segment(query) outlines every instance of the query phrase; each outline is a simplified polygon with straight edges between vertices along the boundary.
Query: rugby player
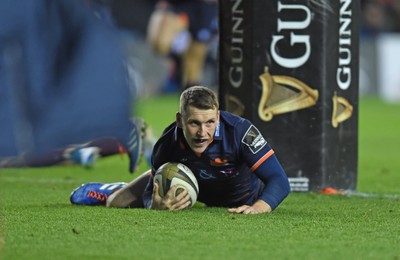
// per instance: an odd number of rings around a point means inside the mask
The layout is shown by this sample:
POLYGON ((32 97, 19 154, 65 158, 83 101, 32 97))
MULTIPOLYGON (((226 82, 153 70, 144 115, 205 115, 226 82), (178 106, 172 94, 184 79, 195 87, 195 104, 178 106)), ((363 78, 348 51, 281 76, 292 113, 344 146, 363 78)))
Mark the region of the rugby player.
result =
POLYGON ((177 187, 173 186, 163 198, 158 195, 158 185, 153 183, 154 174, 160 166, 167 162, 177 162, 182 163, 189 167, 197 178, 199 186, 199 193, 198 200, 208 206, 219 207, 227 207, 229 212, 233 213, 254 214, 271 212, 286 198, 290 191, 290 186, 284 170, 279 162, 275 153, 259 130, 248 120, 225 111, 220 110, 216 94, 210 89, 200 86, 193 86, 182 92, 180 99, 180 110, 176 114, 176 121, 167 127, 153 148, 151 163, 151 170, 143 174, 129 184, 119 183, 112 184, 92 183, 84 184, 73 191, 70 198, 73 204, 96 205, 106 205, 110 207, 143 207, 151 209, 178 210, 184 209, 190 205, 190 196, 186 190, 177 196, 173 196, 177 187))

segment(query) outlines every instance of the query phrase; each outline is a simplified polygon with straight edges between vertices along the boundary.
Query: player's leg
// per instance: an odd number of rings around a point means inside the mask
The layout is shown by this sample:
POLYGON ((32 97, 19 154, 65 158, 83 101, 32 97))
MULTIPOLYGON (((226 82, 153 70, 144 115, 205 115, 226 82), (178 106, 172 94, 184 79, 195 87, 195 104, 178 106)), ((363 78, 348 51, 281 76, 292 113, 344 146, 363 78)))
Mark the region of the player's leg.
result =
POLYGON ((126 185, 122 188, 112 193, 108 198, 106 202, 106 206, 109 207, 125 208, 129 207, 134 208, 143 208, 143 200, 142 196, 150 177, 150 169, 144 173, 126 185))
POLYGON ((31 167, 39 167, 50 166, 54 165, 59 164, 65 161, 65 158, 63 157, 64 149, 59 149, 39 156, 34 156, 32 155, 28 156, 24 155, 11 157, 6 157, 0 158, 0 168, 10 168, 31 167))
POLYGON ((92 166, 98 157, 104 157, 119 154, 127 154, 130 160, 129 165, 129 170, 132 174, 140 162, 143 155, 145 156, 147 162, 150 164, 150 160, 153 147, 156 141, 154 134, 151 128, 146 124, 142 118, 131 118, 131 129, 128 140, 126 142, 122 142, 116 138, 112 137, 105 137, 96 139, 81 145, 69 146, 64 152, 63 156, 64 160, 69 160, 76 164, 80 164, 84 166, 92 166))
POLYGON ((207 56, 209 47, 213 40, 217 35, 218 30, 217 17, 217 2, 201 1, 192 1, 186 7, 186 11, 189 18, 189 27, 188 29, 191 35, 192 40, 182 57, 182 62, 183 74, 182 85, 185 89, 190 86, 199 84, 202 78, 202 76, 205 60, 207 56))
POLYGON ((120 182, 112 183, 104 183, 92 182, 83 184, 72 191, 70 198, 71 204, 93 206, 102 206, 122 208, 139 208, 143 207, 143 202, 142 195, 150 178, 150 169, 129 183, 120 182))
POLYGON ((202 74, 204 63, 207 53, 207 43, 198 41, 192 41, 189 46, 189 47, 183 56, 183 78, 182 82, 184 87, 188 87, 190 86, 199 84, 202 74))
POLYGON ((107 156, 124 152, 124 149, 120 143, 116 138, 108 137, 96 139, 87 143, 76 145, 71 145, 61 149, 57 149, 45 154, 35 155, 30 154, 25 156, 5 158, 0 158, 0 167, 16 168, 17 167, 44 167, 63 164, 80 164, 86 167, 91 167, 97 158, 107 156))
POLYGON ((134 172, 143 154, 150 165, 152 149, 156 141, 154 134, 151 128, 147 126, 143 119, 139 118, 134 118, 131 120, 132 128, 129 138, 125 144, 116 138, 112 137, 103 137, 92 140, 86 143, 70 145, 64 148, 54 150, 45 154, 29 154, 22 156, 14 157, 0 158, 0 168, 33 167, 43 167, 64 164, 79 164, 86 167, 90 167, 93 166, 97 158, 102 157, 119 154, 128 154, 130 160, 129 165, 129 171, 134 172))
POLYGON ((81 145, 71 146, 67 149, 65 149, 64 157, 74 163, 83 165, 84 166, 91 166, 98 157, 104 157, 119 154, 127 153, 130 159, 129 169, 131 173, 135 170, 143 154, 147 156, 151 156, 152 147, 155 143, 155 139, 151 129, 147 125, 142 118, 135 117, 130 120, 131 128, 128 139, 123 141, 113 137, 104 137, 93 140, 81 145))

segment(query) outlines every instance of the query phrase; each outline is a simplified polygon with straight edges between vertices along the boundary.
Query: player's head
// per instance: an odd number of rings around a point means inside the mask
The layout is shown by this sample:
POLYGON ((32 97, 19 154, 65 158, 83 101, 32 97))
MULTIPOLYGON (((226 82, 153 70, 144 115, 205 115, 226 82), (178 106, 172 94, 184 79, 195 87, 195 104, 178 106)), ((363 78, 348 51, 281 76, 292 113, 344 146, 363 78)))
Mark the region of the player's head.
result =
POLYGON ((204 110, 211 109, 219 110, 219 105, 218 100, 216 95, 211 89, 201 86, 193 86, 183 91, 180 97, 180 112, 183 116, 186 113, 189 106, 204 110))
POLYGON ((183 91, 180 97, 180 110, 176 115, 177 125, 182 128, 186 141, 192 150, 197 153, 202 153, 212 141, 219 122, 219 106, 216 94, 211 90, 205 87, 199 86, 194 86, 183 91))

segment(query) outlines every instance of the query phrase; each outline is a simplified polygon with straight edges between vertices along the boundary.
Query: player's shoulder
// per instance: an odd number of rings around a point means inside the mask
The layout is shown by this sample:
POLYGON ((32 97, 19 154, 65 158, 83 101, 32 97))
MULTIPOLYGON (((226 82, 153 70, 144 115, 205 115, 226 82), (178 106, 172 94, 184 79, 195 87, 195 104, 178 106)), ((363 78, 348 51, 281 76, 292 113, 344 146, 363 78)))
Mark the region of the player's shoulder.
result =
POLYGON ((161 135, 160 139, 165 138, 167 138, 169 136, 173 136, 176 126, 176 122, 172 122, 171 124, 164 129, 161 135))
POLYGON ((220 119, 225 125, 225 127, 231 127, 236 129, 239 130, 243 128, 248 128, 251 124, 252 123, 248 120, 244 118, 226 111, 221 110, 220 113, 220 119))
POLYGON ((165 128, 160 137, 157 141, 155 145, 153 150, 157 150, 156 149, 161 147, 161 146, 165 147, 167 145, 171 144, 175 136, 176 127, 176 123, 174 122, 169 125, 169 126, 165 128))
POLYGON ((224 133, 232 133, 236 138, 240 138, 244 144, 251 143, 253 139, 257 139, 261 138, 264 140, 261 133, 254 124, 252 124, 249 120, 231 113, 226 111, 220 111, 220 118, 224 125, 222 129, 223 129, 224 133))

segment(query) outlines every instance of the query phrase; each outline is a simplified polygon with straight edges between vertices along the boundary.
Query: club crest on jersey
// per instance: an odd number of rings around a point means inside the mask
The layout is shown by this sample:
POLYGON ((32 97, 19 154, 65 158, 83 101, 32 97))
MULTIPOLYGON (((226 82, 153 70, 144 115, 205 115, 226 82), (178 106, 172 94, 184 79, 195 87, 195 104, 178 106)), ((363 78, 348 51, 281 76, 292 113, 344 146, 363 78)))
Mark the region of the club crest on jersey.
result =
POLYGON ((261 150, 262 146, 263 148, 267 142, 266 141, 257 128, 253 125, 251 125, 244 136, 242 140, 242 143, 248 146, 252 152, 254 154, 261 150))

